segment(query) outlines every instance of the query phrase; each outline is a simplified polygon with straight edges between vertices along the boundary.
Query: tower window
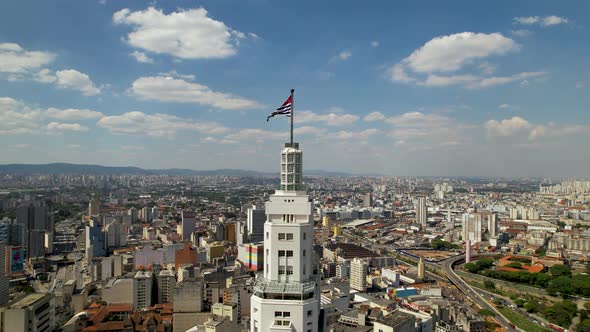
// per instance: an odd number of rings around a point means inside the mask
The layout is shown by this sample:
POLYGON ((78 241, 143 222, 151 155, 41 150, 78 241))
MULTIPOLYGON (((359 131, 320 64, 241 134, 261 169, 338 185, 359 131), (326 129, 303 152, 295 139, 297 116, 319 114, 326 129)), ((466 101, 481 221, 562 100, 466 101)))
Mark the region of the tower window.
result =
POLYGON ((306 240, 306 234, 304 231, 303 235, 303 239, 306 240))
POLYGON ((293 257, 293 251, 291 250, 287 250, 286 252, 286 256, 289 257, 293 257))
POLYGON ((289 275, 293 275, 293 266, 287 266, 286 274, 289 275))
POLYGON ((285 240, 285 233, 278 233, 278 240, 285 240))
POLYGON ((283 266, 279 266, 278 270, 278 274, 280 275, 284 275, 285 274, 285 270, 283 266))
POLYGON ((293 233, 286 233, 286 240, 293 240, 293 233))
POLYGON ((278 256, 280 257, 284 257, 285 255, 285 250, 279 250, 278 252, 278 256))
POLYGON ((302 256, 305 257, 306 255, 306 250, 303 250, 302 256))

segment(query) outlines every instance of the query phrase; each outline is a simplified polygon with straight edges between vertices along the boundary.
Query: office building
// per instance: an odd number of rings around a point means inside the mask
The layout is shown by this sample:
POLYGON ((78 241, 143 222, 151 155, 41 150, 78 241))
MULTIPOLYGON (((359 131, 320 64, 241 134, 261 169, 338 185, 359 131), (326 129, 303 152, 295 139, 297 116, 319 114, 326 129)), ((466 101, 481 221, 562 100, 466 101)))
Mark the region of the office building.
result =
POLYGON ((474 244, 482 241, 482 213, 467 213, 463 214, 462 225, 462 237, 463 241, 470 240, 474 244))
POLYGON ((264 209, 259 208, 255 205, 251 206, 253 207, 247 209, 247 230, 250 243, 251 242, 258 242, 263 241, 264 225, 266 221, 266 214, 264 209))
POLYGON ((100 214, 100 208, 101 202, 99 197, 95 196, 93 196, 89 203, 89 205, 88 212, 89 216, 95 216, 100 214))
POLYGON ((181 230, 182 240, 185 241, 190 241, 192 233, 195 231, 196 223, 196 216, 193 212, 182 211, 181 218, 182 218, 181 223, 181 230))
POLYGON ((350 288, 356 290, 360 292, 365 292, 367 288, 367 270, 368 266, 366 262, 359 258, 354 258, 350 263, 350 288))
POLYGON ((416 218, 416 222, 423 226, 427 225, 428 212, 426 204, 426 197, 418 197, 417 203, 415 208, 416 218))
POLYGON ((251 300, 251 332, 282 330, 317 332, 320 327, 319 313, 320 309, 319 272, 313 249, 313 223, 312 214, 313 206, 303 186, 302 161, 302 153, 298 143, 287 143, 281 153, 281 168, 280 189, 271 195, 265 207, 267 217, 264 229, 265 267, 263 272, 257 275, 251 300))
POLYGON ((6 307, 0 309, 0 331, 21 332, 39 332, 52 331, 54 327, 54 320, 55 314, 53 300, 53 295, 49 293, 32 293, 6 307))
POLYGON ((173 272, 169 270, 161 270, 157 277, 157 287, 158 291, 157 296, 157 303, 160 304, 165 303, 169 303, 173 302, 173 296, 174 288, 176 284, 176 280, 175 276, 173 272))
POLYGON ((5 242, 0 241, 0 306, 5 305, 9 300, 9 279, 6 273, 7 270, 6 263, 11 261, 6 259, 7 254, 7 247, 5 242))
POLYGON ((135 310, 140 310, 148 307, 152 305, 151 301, 152 293, 152 277, 151 272, 142 271, 138 271, 135 275, 133 279, 133 305, 135 310))

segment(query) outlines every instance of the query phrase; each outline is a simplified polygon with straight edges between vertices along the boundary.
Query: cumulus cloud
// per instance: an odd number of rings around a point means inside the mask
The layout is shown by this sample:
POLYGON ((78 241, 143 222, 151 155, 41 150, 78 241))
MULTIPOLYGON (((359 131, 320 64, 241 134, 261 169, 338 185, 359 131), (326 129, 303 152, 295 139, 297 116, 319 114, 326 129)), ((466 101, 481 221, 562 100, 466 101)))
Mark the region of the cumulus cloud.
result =
POLYGON ((130 57, 131 55, 137 61, 141 63, 154 63, 154 60, 148 56, 148 55, 143 52, 137 51, 133 51, 135 52, 130 53, 130 57))
POLYGON ((204 8, 181 10, 167 14, 161 10, 150 7, 142 11, 132 11, 126 8, 114 13, 113 20, 115 24, 132 26, 132 31, 127 36, 126 41, 133 47, 160 54, 168 54, 181 59, 216 58, 225 58, 235 55, 239 41, 248 38, 257 38, 256 34, 247 34, 230 28, 224 22, 213 19, 208 16, 208 12, 204 8))
POLYGON ((503 56, 520 49, 520 45, 499 33, 492 33, 488 34, 482 33, 464 32, 435 38, 427 42, 421 47, 398 63, 388 68, 386 73, 389 79, 394 82, 432 87, 460 86, 471 89, 484 88, 505 84, 531 77, 545 75, 545 72, 525 72, 504 76, 491 76, 496 69, 495 65, 486 60, 493 56, 503 56), (464 73, 465 69, 473 65, 477 65, 480 73, 464 73))
POLYGON ((115 134, 140 135, 173 139, 178 131, 194 131, 209 134, 221 134, 226 133, 229 129, 215 122, 199 121, 177 117, 172 115, 164 114, 148 114, 137 111, 132 111, 120 115, 106 116, 102 117, 98 122, 98 126, 105 128, 115 134))
POLYGON ((99 118, 104 115, 100 112, 87 109, 66 109, 48 108, 45 113, 47 117, 63 120, 83 120, 99 118))
POLYGON ((19 45, 15 43, 0 43, 0 72, 19 74, 28 73, 50 63, 55 59, 56 55, 50 52, 42 51, 28 51, 24 49, 19 45))
POLYGON ((352 124, 360 118, 358 116, 351 114, 343 114, 340 112, 332 112, 325 114, 318 114, 311 111, 298 111, 296 117, 297 115, 297 122, 302 123, 314 123, 321 122, 327 125, 332 126, 344 126, 352 124))
POLYGON ((477 59, 486 58, 493 55, 504 55, 510 52, 517 51, 520 47, 511 39, 506 37, 499 33, 493 33, 489 34, 481 33, 464 32, 445 36, 437 37, 429 41, 402 61, 404 65, 417 72, 427 73, 438 72, 450 72, 458 70, 477 59))
POLYGON ((377 112, 372 112, 366 115, 363 119, 366 122, 382 121, 386 119, 386 116, 380 112, 379 112, 375 111, 377 112))
POLYGON ((53 108, 43 109, 33 108, 27 105, 23 102, 9 97, 2 97, 0 100, 0 134, 5 135, 28 134, 49 134, 62 133, 66 131, 82 132, 90 130, 87 126, 82 125, 78 123, 67 123, 52 121, 53 118, 61 121, 86 120, 94 119, 102 116, 102 113, 96 111, 85 109, 61 109, 53 108))
POLYGON ((67 123, 51 122, 46 125, 47 130, 51 133, 58 134, 60 134, 66 131, 82 132, 86 132, 90 129, 86 126, 82 125, 78 123, 67 123))
POLYGON ((221 109, 234 110, 252 109, 260 106, 257 102, 227 93, 217 92, 204 85, 170 77, 158 76, 142 77, 134 81, 129 91, 133 95, 141 99, 148 100, 154 100, 170 102, 191 103, 216 107, 221 109))
POLYGON ((469 126, 447 116, 439 114, 428 114, 416 111, 406 113, 385 119, 385 122, 392 125, 392 129, 387 135, 394 139, 397 146, 410 150, 425 150, 435 148, 451 147, 465 143, 467 139, 464 132, 469 126))
POLYGON ((530 141, 534 141, 542 138, 551 137, 559 137, 577 134, 584 132, 590 132, 590 126, 584 125, 558 125, 551 122, 547 124, 535 124, 530 122, 519 116, 515 116, 508 119, 504 119, 500 121, 494 120, 487 121, 484 125, 489 137, 513 137, 517 136, 525 137, 530 141))
POLYGON ((52 83, 56 81, 56 77, 55 76, 49 69, 45 68, 39 71, 33 75, 33 80, 34 80, 41 83, 52 83))
POLYGON ((514 24, 529 25, 538 25, 546 27, 563 24, 566 24, 570 22, 568 18, 552 15, 551 16, 539 17, 541 16, 514 17, 513 20, 514 24))
POLYGON ((55 82, 58 87, 66 89, 78 90, 83 94, 87 96, 93 96, 99 94, 101 91, 95 85, 89 77, 89 76, 76 70, 70 69, 55 72, 56 78, 55 82))
POLYGON ((370 137, 381 133, 381 131, 377 129, 373 128, 363 130, 359 131, 340 131, 326 134, 322 137, 329 139, 344 140, 366 140, 370 137))

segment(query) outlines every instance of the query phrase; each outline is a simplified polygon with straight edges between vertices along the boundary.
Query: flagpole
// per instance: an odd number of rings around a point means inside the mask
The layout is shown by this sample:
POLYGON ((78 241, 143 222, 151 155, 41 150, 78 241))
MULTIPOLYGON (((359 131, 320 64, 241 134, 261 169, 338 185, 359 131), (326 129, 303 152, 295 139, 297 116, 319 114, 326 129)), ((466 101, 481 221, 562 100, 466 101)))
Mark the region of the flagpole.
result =
POLYGON ((291 89, 291 107, 290 126, 290 139, 291 147, 293 147, 293 127, 294 109, 294 89, 291 89))

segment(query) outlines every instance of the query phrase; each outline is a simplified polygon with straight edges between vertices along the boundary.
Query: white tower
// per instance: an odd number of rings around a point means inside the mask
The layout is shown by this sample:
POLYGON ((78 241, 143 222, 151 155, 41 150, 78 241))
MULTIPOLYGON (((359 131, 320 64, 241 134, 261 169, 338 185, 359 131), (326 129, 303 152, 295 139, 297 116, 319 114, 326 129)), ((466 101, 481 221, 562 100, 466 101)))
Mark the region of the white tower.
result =
POLYGON ((313 233, 312 204, 302 184, 302 154, 298 143, 286 143, 281 155, 281 171, 280 188, 271 196, 265 207, 267 218, 264 227, 265 264, 263 273, 258 274, 251 299, 251 332, 274 331, 317 332, 319 328, 319 314, 320 306, 318 265, 313 250, 313 233))

